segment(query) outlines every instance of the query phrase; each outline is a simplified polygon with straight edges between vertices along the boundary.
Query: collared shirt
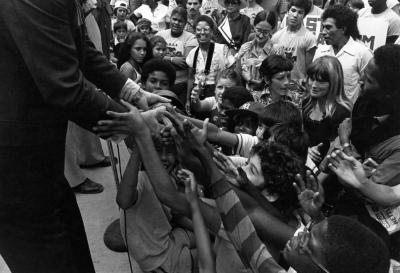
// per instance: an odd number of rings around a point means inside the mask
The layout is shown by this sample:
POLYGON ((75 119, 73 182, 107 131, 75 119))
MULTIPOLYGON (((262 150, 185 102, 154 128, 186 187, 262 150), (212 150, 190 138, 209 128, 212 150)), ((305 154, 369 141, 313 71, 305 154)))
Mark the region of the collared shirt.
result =
MULTIPOLYGON (((241 45, 243 46, 240 49, 238 54, 242 56, 240 60, 241 67, 243 76, 248 79, 257 80, 263 80, 259 72, 259 68, 263 60, 267 57, 272 54, 272 45, 270 41, 267 41, 261 52, 257 52, 256 47, 256 41, 254 40, 241 45), (250 49, 245 52, 241 52, 249 46, 246 45, 251 45, 250 49)), ((248 90, 259 89, 247 81, 247 86, 248 90)))
POLYGON ((167 27, 166 23, 169 22, 169 8, 166 6, 160 3, 159 2, 153 12, 150 7, 146 4, 142 4, 139 8, 134 11, 135 16, 137 16, 140 14, 142 18, 146 18, 152 22, 151 28, 155 31, 163 30, 167 28, 167 27))
POLYGON ((360 85, 359 81, 363 71, 365 67, 373 56, 371 50, 363 44, 354 40, 351 36, 348 41, 336 55, 331 45, 319 45, 314 56, 314 60, 320 57, 328 55, 337 57, 341 64, 343 69, 344 79, 344 87, 346 95, 350 100, 354 103, 358 97, 360 89, 360 85))

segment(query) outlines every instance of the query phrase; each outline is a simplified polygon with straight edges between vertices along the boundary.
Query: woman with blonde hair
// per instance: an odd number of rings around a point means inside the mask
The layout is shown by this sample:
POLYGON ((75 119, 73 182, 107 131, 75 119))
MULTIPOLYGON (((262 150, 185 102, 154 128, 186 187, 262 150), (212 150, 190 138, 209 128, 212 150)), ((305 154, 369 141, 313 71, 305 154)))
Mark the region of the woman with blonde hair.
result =
POLYGON ((342 66, 336 57, 328 56, 324 56, 317 59, 311 64, 307 70, 307 95, 302 104, 302 108, 304 124, 305 129, 309 135, 310 140, 309 157, 317 164, 319 164, 330 146, 330 142, 334 140, 338 135, 337 131, 340 123, 346 118, 350 117, 352 108, 352 104, 345 94, 344 89, 344 83, 342 66))

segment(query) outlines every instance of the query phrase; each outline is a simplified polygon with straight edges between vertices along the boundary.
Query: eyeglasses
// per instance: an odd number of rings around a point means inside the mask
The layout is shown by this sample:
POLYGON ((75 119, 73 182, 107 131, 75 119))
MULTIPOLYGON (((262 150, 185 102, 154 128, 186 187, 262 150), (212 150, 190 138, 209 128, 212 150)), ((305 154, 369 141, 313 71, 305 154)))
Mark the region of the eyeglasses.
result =
POLYGON ((257 28, 255 28, 255 32, 261 34, 265 35, 266 36, 270 34, 271 30, 265 30, 257 28))
POLYGON ((202 28, 196 28, 196 32, 202 33, 200 32, 208 33, 212 30, 211 29, 210 27, 206 27, 202 28))
POLYGON ((313 263, 316 266, 322 271, 325 273, 329 273, 325 266, 322 265, 312 253, 308 246, 309 239, 310 241, 312 227, 314 226, 314 222, 312 221, 306 226, 305 227, 302 232, 299 233, 299 248, 300 252, 305 254, 309 256, 310 259, 313 263))

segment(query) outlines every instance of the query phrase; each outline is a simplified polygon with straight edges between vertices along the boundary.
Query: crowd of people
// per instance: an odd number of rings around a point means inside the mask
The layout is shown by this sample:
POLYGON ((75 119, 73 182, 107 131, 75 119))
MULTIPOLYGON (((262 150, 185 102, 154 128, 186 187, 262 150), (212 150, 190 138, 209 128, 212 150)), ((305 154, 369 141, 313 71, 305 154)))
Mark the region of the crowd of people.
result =
POLYGON ((84 176, 80 169, 110 165, 116 159, 104 157, 98 138, 125 140, 130 157, 118 188, 116 200, 122 212, 112 231, 120 236, 120 245, 144 272, 186 273, 190 272, 357 273, 400 273, 400 44, 400 3, 383 0, 332 0, 326 1, 298 0, 189 0, 97 1, 53 1, 9 0, 0 11, 0 57, 0 78, 3 82, 0 119, 0 252, 12 272, 94 272, 81 217, 72 192, 99 193, 104 187, 84 176), (375 49, 364 43, 358 27, 366 20, 379 20, 387 25, 385 44, 375 49), (322 33, 311 32, 305 25, 306 16, 318 16, 322 33), (18 24, 21 31, 13 31, 12 26, 18 24))

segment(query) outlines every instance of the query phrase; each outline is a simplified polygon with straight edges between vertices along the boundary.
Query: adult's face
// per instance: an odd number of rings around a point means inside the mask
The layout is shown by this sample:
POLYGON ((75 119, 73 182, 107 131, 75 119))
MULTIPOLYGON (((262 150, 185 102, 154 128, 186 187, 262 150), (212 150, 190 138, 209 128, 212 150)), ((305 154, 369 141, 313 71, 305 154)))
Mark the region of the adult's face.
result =
POLYGON ((291 26, 298 26, 302 23, 305 16, 305 10, 302 8, 294 6, 291 6, 289 10, 288 11, 288 25, 291 26))
POLYGON ((332 18, 328 18, 322 22, 322 34, 324 38, 326 43, 329 45, 335 46, 339 44, 341 40, 345 37, 344 31, 345 30, 341 28, 337 28, 336 24, 336 20, 332 18))
POLYGON ((238 0, 225 0, 224 4, 228 14, 231 14, 239 12, 240 8, 240 1, 238 0))
POLYGON ((195 30, 196 36, 197 39, 199 44, 203 44, 210 43, 212 38, 212 31, 211 27, 208 23, 204 21, 200 21, 197 25, 195 30))
POLYGON ((189 16, 194 16, 192 15, 198 14, 199 10, 201 6, 199 0, 188 0, 186 6, 188 13, 189 16))
POLYGON ((176 36, 180 36, 183 32, 186 22, 183 17, 180 14, 176 13, 175 14, 171 16, 171 34, 175 35, 176 36))
POLYGON ((363 78, 361 88, 362 86, 362 91, 363 93, 378 94, 382 92, 382 88, 381 88, 377 78, 380 72, 376 64, 375 63, 374 58, 372 58, 367 65, 364 70, 363 78))
POLYGON ((329 89, 330 85, 328 81, 322 81, 310 78, 308 80, 308 84, 310 95, 312 98, 317 99, 323 98, 327 96, 329 92, 329 89))
POLYGON ((263 43, 267 42, 270 37, 271 37, 272 27, 268 22, 264 21, 260 22, 255 26, 255 33, 257 42, 262 43, 263 43))

